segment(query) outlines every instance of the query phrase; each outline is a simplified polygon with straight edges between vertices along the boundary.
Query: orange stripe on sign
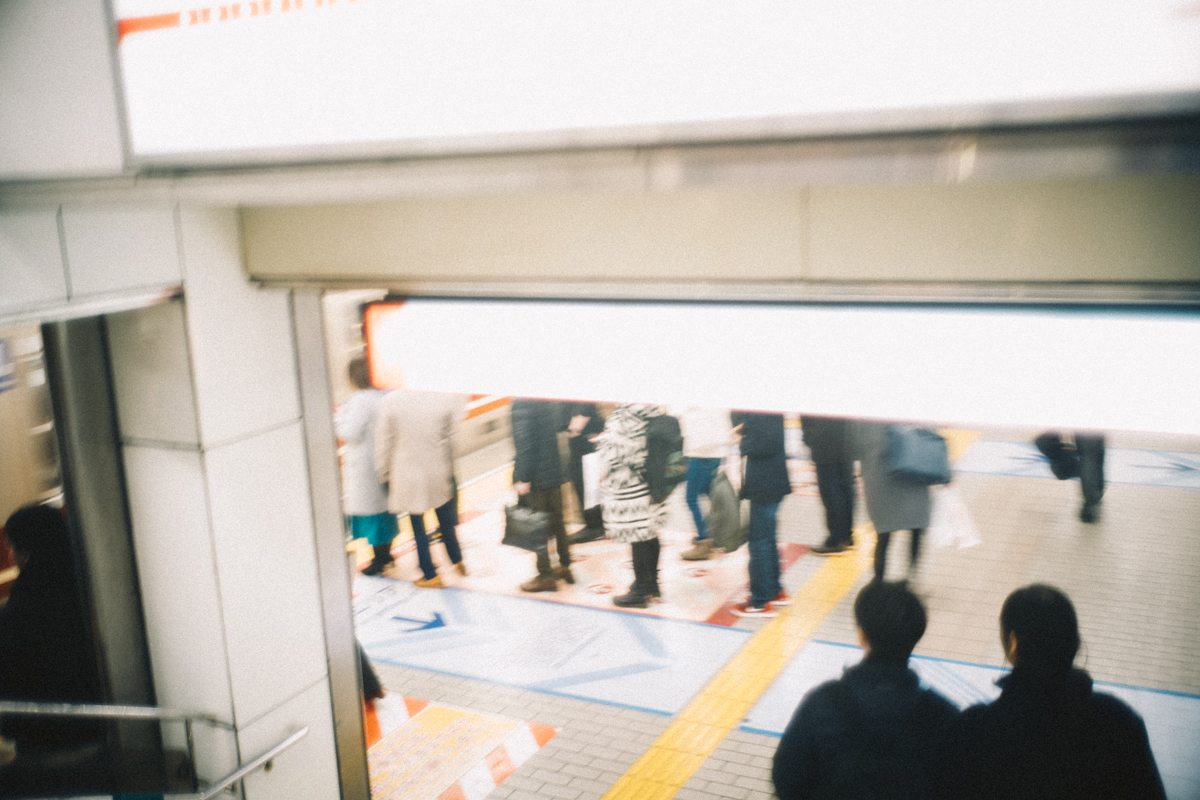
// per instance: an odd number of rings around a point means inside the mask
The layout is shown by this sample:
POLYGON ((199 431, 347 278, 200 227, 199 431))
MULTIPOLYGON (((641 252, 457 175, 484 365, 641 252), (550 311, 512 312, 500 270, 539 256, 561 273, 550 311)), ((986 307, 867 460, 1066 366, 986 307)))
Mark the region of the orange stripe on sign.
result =
POLYGON ((465 419, 471 419, 502 407, 511 403, 511 397, 503 397, 469 408, 467 413, 465 419))
POLYGON ((485 758, 485 762, 495 784, 498 785, 514 771, 515 767, 504 745, 500 745, 485 758))
POLYGON ((128 18, 117 21, 118 44, 126 34, 181 26, 182 12, 128 18))
POLYGON ((410 717, 415 716, 422 710, 429 705, 428 701, 411 698, 404 696, 404 702, 410 717))
POLYGON ((533 734, 539 748, 545 745, 548 741, 554 737, 557 732, 555 728, 549 726, 533 723, 528 723, 529 728, 533 734))

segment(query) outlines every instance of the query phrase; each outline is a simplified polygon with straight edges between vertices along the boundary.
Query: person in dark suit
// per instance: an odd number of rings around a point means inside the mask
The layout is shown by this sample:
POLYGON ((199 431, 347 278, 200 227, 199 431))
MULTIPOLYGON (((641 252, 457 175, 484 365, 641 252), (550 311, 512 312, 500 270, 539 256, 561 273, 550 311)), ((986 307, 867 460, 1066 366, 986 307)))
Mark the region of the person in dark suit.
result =
POLYGON ((854 512, 856 501, 852 424, 850 420, 836 418, 801 415, 802 440, 809 449, 815 468, 819 495, 824 507, 828 535, 824 543, 810 548, 810 552, 820 555, 836 555, 848 553, 853 544, 852 534, 854 512))
POLYGON ((564 429, 561 404, 550 401, 516 397, 511 403, 511 418, 515 455, 512 480, 520 504, 549 514, 551 536, 555 542, 559 566, 553 569, 548 551, 544 548, 536 552, 537 575, 521 584, 522 592, 556 591, 559 578, 574 584, 567 536, 563 516, 562 487, 564 477, 558 443, 558 432, 564 429))

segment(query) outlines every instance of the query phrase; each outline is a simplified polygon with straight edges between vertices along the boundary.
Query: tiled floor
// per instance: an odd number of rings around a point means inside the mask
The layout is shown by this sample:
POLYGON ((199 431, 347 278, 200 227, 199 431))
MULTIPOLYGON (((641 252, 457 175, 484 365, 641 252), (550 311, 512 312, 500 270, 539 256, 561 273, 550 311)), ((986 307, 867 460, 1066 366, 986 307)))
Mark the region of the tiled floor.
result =
MULTIPOLYGON (((1084 646, 1079 661, 1098 681, 1196 695, 1200 688, 1200 489, 1110 482, 1097 525, 1078 521, 1079 491, 1077 482, 963 471, 954 484, 970 508, 984 541, 970 549, 928 549, 914 580, 930 609, 930 628, 916 651, 920 655, 990 666, 1003 665, 996 621, 1002 599, 1015 587, 1039 580, 1059 585, 1072 597, 1079 613, 1084 646)), ((392 692, 556 727, 560 733, 491 793, 492 798, 587 800, 603 797, 672 723, 671 716, 380 663, 377 670, 392 692)), ((769 763, 778 739, 733 728, 674 796, 691 800, 770 798, 769 763)), ((825 536, 820 503, 811 487, 802 487, 781 508, 780 541, 816 544, 825 536)), ((868 577, 865 573, 813 630, 812 639, 841 644, 856 644, 851 607, 856 588, 868 577)), ((1118 433, 1109 437, 1109 448, 1200 454, 1200 440, 1118 433)), ((808 554, 787 572, 783 581, 790 590, 803 587, 826 561, 808 554)), ((1028 442, 1040 431, 981 431, 978 441, 1028 442)), ((907 536, 895 536, 888 570, 898 577, 906 565, 907 536)), ((1176 783, 1171 800, 1200 797, 1200 784, 1176 783)), ((742 620, 736 625, 753 631, 768 623, 742 620)))

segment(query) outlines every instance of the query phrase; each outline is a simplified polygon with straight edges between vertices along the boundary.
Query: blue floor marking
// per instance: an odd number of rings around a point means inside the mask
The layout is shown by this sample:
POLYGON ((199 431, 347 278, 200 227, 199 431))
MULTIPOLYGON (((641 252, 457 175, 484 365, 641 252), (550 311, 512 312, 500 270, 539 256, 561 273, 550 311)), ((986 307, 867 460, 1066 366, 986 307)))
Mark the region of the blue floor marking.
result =
MULTIPOLYGON (((1194 489, 1200 489, 1200 454, 1185 452, 1108 448, 1105 455, 1105 475, 1107 483, 1194 489)), ((989 474, 1054 479, 1046 459, 1032 443, 1020 442, 980 440, 972 443, 966 453, 953 465, 956 472, 989 474)))
MULTIPOLYGON (((1096 690, 1118 697, 1140 714, 1145 721, 1152 748, 1170 800, 1194 800, 1200 796, 1200 696, 1100 682, 1095 682, 1096 690)), ((740 729, 766 735, 781 736, 797 706, 808 691, 826 681, 840 677, 844 668, 859 662, 862 650, 856 646, 813 640, 802 649, 748 714, 740 729)), ((962 707, 993 700, 1001 690, 994 684, 1008 669, 945 659, 915 656, 908 662, 921 678, 921 682, 962 707)))
POLYGON ((679 712, 747 641, 752 632, 726 627, 548 602, 540 599, 495 595, 458 589, 414 590, 409 583, 384 578, 358 577, 354 583, 357 637, 372 660, 643 710, 670 714, 679 712), (444 625, 431 628, 423 626, 440 618, 444 625))
POLYGON ((626 677, 662 669, 663 665, 647 663, 640 663, 582 674, 570 677, 553 679, 527 687, 536 690, 557 690, 569 686, 574 686, 598 680, 626 677))

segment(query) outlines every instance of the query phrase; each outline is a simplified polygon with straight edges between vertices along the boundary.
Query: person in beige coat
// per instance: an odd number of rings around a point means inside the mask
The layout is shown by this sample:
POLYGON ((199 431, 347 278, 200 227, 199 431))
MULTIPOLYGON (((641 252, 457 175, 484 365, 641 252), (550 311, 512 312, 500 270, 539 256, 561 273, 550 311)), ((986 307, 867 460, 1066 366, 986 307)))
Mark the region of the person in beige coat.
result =
POLYGON ((375 466, 379 482, 388 484, 388 510, 397 515, 409 515, 423 578, 413 582, 417 587, 440 588, 442 581, 432 560, 423 517, 426 511, 433 509, 437 517, 447 554, 461 575, 466 573, 455 529, 457 522, 457 493, 453 461, 453 438, 456 427, 464 412, 465 400, 461 395, 397 390, 388 395, 380 402, 376 424, 375 466))

